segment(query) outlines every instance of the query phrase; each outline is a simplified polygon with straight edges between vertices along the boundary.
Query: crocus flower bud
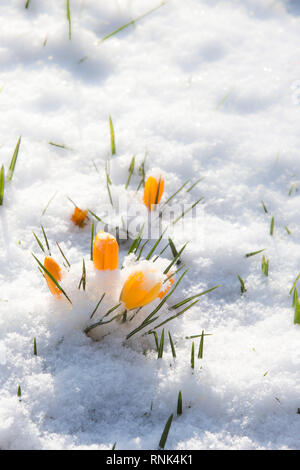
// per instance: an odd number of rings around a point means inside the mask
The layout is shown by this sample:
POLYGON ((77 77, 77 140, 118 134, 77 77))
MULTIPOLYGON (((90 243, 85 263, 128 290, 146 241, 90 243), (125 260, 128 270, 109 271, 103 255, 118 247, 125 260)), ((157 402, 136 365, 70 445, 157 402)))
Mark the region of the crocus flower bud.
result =
POLYGON ((99 231, 95 239, 93 247, 93 260, 95 268, 99 270, 114 270, 118 268, 118 259, 119 247, 117 242, 114 236, 108 233, 101 231, 99 231))
POLYGON ((162 197, 164 190, 164 178, 161 174, 160 176, 149 176, 146 181, 144 191, 144 195, 143 200, 149 211, 153 210, 155 205, 159 203, 162 197))
POLYGON ((125 282, 120 296, 120 301, 124 302, 125 305, 128 310, 136 309, 148 304, 157 298, 162 287, 162 282, 161 277, 158 272, 153 269, 149 270, 138 270, 131 273, 125 282))
POLYGON ((72 215, 71 219, 75 225, 80 226, 78 227, 83 228, 86 223, 86 220, 88 212, 87 210, 82 210, 76 206, 72 215))
MULTIPOLYGON (((53 258, 49 256, 50 257, 45 257, 44 264, 44 266, 54 278, 58 283, 61 280, 62 276, 62 271, 59 265, 53 258)), ((49 288, 52 294, 58 297, 60 297, 62 293, 58 288, 50 277, 45 272, 45 278, 49 288)))

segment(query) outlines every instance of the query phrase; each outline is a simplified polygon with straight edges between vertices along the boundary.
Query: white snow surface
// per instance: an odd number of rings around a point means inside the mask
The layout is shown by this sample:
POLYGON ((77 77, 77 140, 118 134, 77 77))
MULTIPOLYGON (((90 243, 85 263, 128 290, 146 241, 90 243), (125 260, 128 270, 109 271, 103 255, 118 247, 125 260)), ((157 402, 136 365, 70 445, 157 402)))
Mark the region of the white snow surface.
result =
MULTIPOLYGON (((297 0, 171 0, 147 17, 98 45, 97 40, 158 4, 155 0, 71 0, 72 40, 68 36, 65 1, 31 0, 28 10, 24 8, 25 0, 0 0, 0 161, 7 171, 19 135, 23 135, 13 180, 5 185, 4 204, 0 209, 0 449, 110 449, 115 441, 117 449, 156 449, 167 418, 174 413, 166 449, 299 449, 300 374, 299 325, 294 325, 289 290, 300 270, 299 179, 300 60, 299 55, 300 7, 297 0), (138 206, 144 221, 147 214, 136 191, 140 179, 136 170, 127 192, 125 186, 132 155, 139 165, 147 151, 146 170, 157 167, 166 174, 164 202, 188 178, 201 181, 191 192, 182 191, 174 201, 190 205, 204 195, 193 224, 190 213, 183 227, 179 222, 171 235, 178 249, 189 240, 181 260, 191 268, 173 296, 174 303, 218 284, 222 285, 184 314, 164 327, 166 337, 164 357, 158 361, 153 337, 134 336, 127 342, 121 325, 97 341, 83 334, 82 327, 100 297, 97 293, 97 274, 87 276, 88 299, 75 285, 79 282, 83 256, 89 268, 91 221, 81 230, 69 221, 73 208, 67 197, 100 215, 109 203, 104 167, 110 149, 109 114, 114 122, 117 153, 111 159, 111 190, 114 200, 127 198, 138 206), (63 263, 55 244, 57 240, 73 266, 65 288, 73 281, 74 309, 52 297, 31 253, 43 260, 32 230, 42 239, 40 223, 45 227, 54 257, 63 263), (206 332, 203 360, 195 358, 195 371, 190 368, 191 340, 185 337, 199 334, 206 332), (261 272, 261 254, 246 259, 244 254, 264 248, 271 265, 268 279, 261 272), (175 416, 179 389, 183 396, 183 415, 175 416), (166 332, 171 331, 177 355, 174 362, 166 332), (238 274, 246 281, 247 292, 241 296, 238 274), (270 236, 271 217, 275 218, 274 236, 270 236), (33 337, 37 338, 37 356, 33 355, 33 337), (19 384, 22 391, 21 401, 16 397, 19 384), (43 215, 44 210, 52 195, 56 195, 43 215), (66 145, 62 149, 48 142, 66 145), (269 210, 264 214, 262 199, 269 210)), ((122 263, 128 245, 120 244, 120 255, 122 263)), ((170 250, 163 255, 171 261, 170 250)), ((197 353, 199 339, 194 339, 197 353)))

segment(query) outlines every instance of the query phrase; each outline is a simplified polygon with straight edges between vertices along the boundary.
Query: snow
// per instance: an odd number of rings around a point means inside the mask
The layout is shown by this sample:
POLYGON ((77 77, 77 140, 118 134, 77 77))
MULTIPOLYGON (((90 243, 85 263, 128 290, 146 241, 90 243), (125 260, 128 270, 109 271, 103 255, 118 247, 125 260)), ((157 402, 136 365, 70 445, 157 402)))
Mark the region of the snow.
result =
MULTIPOLYGON (((170 449, 298 449, 300 393, 299 360, 299 325, 294 325, 289 290, 299 271, 300 240, 299 219, 299 97, 300 63, 298 56, 300 13, 299 1, 247 0, 170 0, 158 10, 101 44, 96 42, 114 29, 156 6, 155 0, 123 0, 113 1, 71 0, 72 41, 68 37, 65 2, 32 0, 28 9, 24 8, 25 0, 2 0, 0 6, 0 160, 7 170, 19 135, 23 137, 13 180, 6 185, 0 220, 0 449, 110 449, 115 441, 118 449, 156 449, 169 414, 175 413, 166 447, 170 449), (170 232, 177 248, 190 241, 181 258, 190 269, 172 299, 173 303, 219 284, 219 288, 207 295, 187 313, 164 327, 172 333, 177 356, 174 363, 167 338, 163 359, 157 360, 153 337, 134 336, 126 342, 126 334, 133 329, 116 322, 107 326, 108 335, 89 337, 82 331, 102 292, 111 286, 98 314, 104 313, 109 305, 115 305, 126 269, 134 269, 134 258, 125 261, 125 270, 97 274, 89 260, 91 221, 82 230, 70 221, 73 208, 68 196, 82 209, 88 208, 113 225, 130 211, 140 211, 129 227, 134 233, 134 225, 147 220, 147 209, 141 204, 142 192, 135 193, 140 179, 135 171, 128 192, 124 189, 132 156, 136 155, 137 169, 147 152, 146 171, 157 168, 165 175, 164 203, 189 177, 192 183, 203 178, 191 192, 183 191, 172 203, 176 215, 204 195, 205 200, 170 232), (45 228, 55 260, 62 260, 54 242, 58 241, 72 266, 62 279, 67 292, 72 294, 73 305, 52 297, 31 253, 43 260, 32 231, 42 239, 41 222, 45 228), (117 152, 110 161, 111 190, 115 207, 119 204, 119 214, 114 214, 108 198, 104 165, 110 151, 109 114, 114 122, 117 152), (204 359, 195 359, 195 371, 190 368, 191 340, 185 338, 202 332, 212 334, 204 339, 204 359), (264 248, 271 265, 268 279, 261 272, 261 254, 246 259, 244 254, 264 248), (87 293, 77 289, 84 256, 87 268, 87 293), (183 396, 183 415, 175 416, 179 389, 183 396), (247 292, 241 296, 238 274, 245 280, 247 292), (272 215, 275 219, 274 237, 269 234, 272 215), (37 356, 33 355, 33 337, 37 340, 37 356), (17 396, 19 384, 22 390, 21 402, 17 396), (262 199, 269 210, 264 214, 262 199), (54 197, 44 214, 45 206, 54 197)), ((120 266, 123 262, 129 245, 120 240, 120 266)), ((147 316, 160 301, 156 301, 143 312, 147 316)), ((171 261, 172 255, 168 249, 163 256, 171 261)))

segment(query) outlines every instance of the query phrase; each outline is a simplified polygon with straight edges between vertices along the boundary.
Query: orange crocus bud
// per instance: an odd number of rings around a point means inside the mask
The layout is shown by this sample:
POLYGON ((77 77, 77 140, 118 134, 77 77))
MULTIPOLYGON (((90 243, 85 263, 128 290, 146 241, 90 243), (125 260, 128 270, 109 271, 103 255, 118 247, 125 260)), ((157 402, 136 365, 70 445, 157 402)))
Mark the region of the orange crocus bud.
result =
POLYGON ((158 296, 160 299, 164 299, 162 298, 168 293, 175 281, 172 277, 168 279, 168 283, 166 288, 161 290, 158 296))
POLYGON ((144 191, 144 195, 143 200, 149 211, 153 210, 155 205, 159 203, 162 197, 164 190, 164 178, 161 174, 160 176, 149 176, 146 181, 144 191))
POLYGON ((80 226, 78 227, 83 228, 86 224, 86 220, 88 212, 87 210, 82 210, 76 206, 72 215, 71 219, 75 225, 80 226))
POLYGON ((99 231, 95 239, 93 247, 93 260, 95 268, 99 270, 114 270, 118 268, 118 259, 119 247, 117 242, 114 236, 108 233, 101 231, 99 231))
MULTIPOLYGON (((58 283, 61 280, 62 276, 62 271, 59 265, 53 258, 49 256, 50 257, 45 257, 44 264, 44 266, 55 279, 58 283)), ((45 273, 45 278, 49 288, 52 294, 58 297, 60 297, 62 293, 58 288, 50 277, 45 273)))
POLYGON ((136 309, 148 304, 157 298, 162 287, 162 282, 161 277, 157 271, 152 269, 147 271, 140 270, 136 271, 129 275, 129 276, 125 282, 120 296, 120 301, 124 302, 125 305, 128 310, 136 309))

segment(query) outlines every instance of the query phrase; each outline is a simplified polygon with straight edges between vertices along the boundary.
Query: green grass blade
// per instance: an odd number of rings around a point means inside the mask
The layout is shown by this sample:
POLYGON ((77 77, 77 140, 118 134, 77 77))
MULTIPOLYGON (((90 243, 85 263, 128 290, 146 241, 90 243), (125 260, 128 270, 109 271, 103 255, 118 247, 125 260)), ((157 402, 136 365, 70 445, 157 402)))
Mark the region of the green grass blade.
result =
POLYGON ((113 445, 111 450, 114 451, 116 448, 116 441, 113 445))
POLYGON ((274 228, 275 222, 274 215, 271 220, 270 229, 270 235, 273 236, 274 232, 274 228))
POLYGON ((17 159, 19 151, 19 149, 21 141, 21 137, 19 137, 17 144, 15 148, 13 156, 9 167, 7 179, 9 181, 11 181, 13 176, 17 159))
POLYGON ((143 225, 139 232, 137 236, 133 241, 129 249, 128 254, 130 254, 134 252, 138 247, 141 241, 144 228, 145 224, 143 224, 143 225))
POLYGON ((92 222, 91 231, 91 235, 90 252, 90 258, 92 262, 93 260, 93 253, 94 237, 94 219, 92 222))
POLYGON ((150 260, 150 259, 152 255, 156 249, 157 247, 160 243, 167 229, 165 229, 154 245, 149 252, 146 258, 146 260, 150 260))
POLYGON ((182 393, 180 390, 178 394, 177 409, 177 414, 178 416, 182 415, 182 393))
POLYGON ((90 210, 87 211, 97 220, 105 225, 105 222, 98 216, 92 211, 90 210))
POLYGON ((162 331, 159 347, 158 352, 158 359, 162 358, 163 357, 164 343, 164 328, 162 331))
POLYGON ((146 173, 145 169, 145 165, 147 156, 147 152, 145 152, 145 156, 143 161, 140 166, 138 172, 139 170, 139 175, 141 176, 141 180, 137 188, 137 193, 143 184, 144 187, 145 185, 146 173))
POLYGON ((287 226, 285 225, 284 227, 286 231, 288 234, 289 235, 291 235, 291 232, 287 226))
POLYGON ((187 189, 187 192, 191 192, 193 188, 194 189, 204 178, 203 177, 199 179, 193 184, 192 185, 191 187, 187 189))
POLYGON ((238 276, 237 276, 240 282, 241 288, 241 294, 245 293, 247 290, 245 286, 245 282, 244 281, 239 274, 238 276))
POLYGON ((135 165, 135 156, 133 156, 129 167, 129 173, 127 181, 125 187, 126 191, 128 189, 132 175, 134 171, 135 165))
POLYGON ((207 290, 195 295, 188 298, 170 307, 170 309, 174 309, 175 310, 180 307, 191 301, 209 293, 222 286, 218 285, 207 290))
POLYGON ((140 260, 142 254, 144 249, 149 242, 149 238, 148 240, 146 240, 144 244, 142 246, 140 250, 139 254, 137 258, 137 260, 140 260))
POLYGON ((160 257, 166 250, 169 246, 169 241, 168 243, 158 255, 153 259, 153 263, 157 261, 160 257))
POLYGON ((81 285, 83 286, 83 290, 85 291, 86 285, 86 273, 85 262, 83 258, 82 273, 82 274, 78 287, 79 291, 81 287, 81 285))
POLYGON ((174 345, 171 334, 172 333, 168 332, 170 344, 172 352, 173 359, 174 358, 176 358, 176 353, 174 345))
POLYGON ((22 393, 21 390, 21 386, 18 387, 17 396, 19 398, 21 398, 22 393))
POLYGON ((266 250, 264 249, 259 250, 254 252, 247 253, 245 256, 246 258, 251 257, 263 252, 264 251, 266 250))
POLYGON ((178 252, 172 239, 170 237, 168 238, 170 247, 174 258, 175 257, 178 255, 178 252))
POLYGON ((33 353, 36 357, 37 355, 37 346, 36 339, 34 336, 34 349, 33 353))
POLYGON ((100 299, 95 308, 90 316, 90 319, 92 319, 94 315, 98 309, 98 308, 100 305, 106 294, 104 292, 100 299))
POLYGON ((116 154, 115 137, 114 128, 111 116, 109 114, 109 125, 110 129, 111 145, 111 154, 114 155, 116 154))
POLYGON ((191 368, 194 369, 195 361, 195 345, 193 340, 191 350, 191 368))
POLYGON ((98 43, 99 44, 103 42, 112 37, 121 31, 141 20, 152 13, 160 8, 165 4, 167 0, 162 1, 159 5, 143 14, 131 20, 127 23, 121 26, 116 29, 99 40, 98 43))
POLYGON ((52 197, 50 199, 46 205, 42 213, 42 217, 45 214, 52 201, 53 201, 57 193, 57 190, 52 197))
POLYGON ((188 243, 186 243, 181 249, 170 264, 166 269, 165 268, 164 274, 167 274, 175 263, 178 261, 182 253, 186 247, 188 243))
POLYGON ((63 252, 58 242, 56 240, 56 244, 59 249, 60 252, 62 256, 66 262, 68 267, 69 267, 70 269, 71 265, 63 252))
POLYGON ((46 254, 46 252, 43 245, 35 233, 33 231, 33 234, 38 244, 42 251, 46 254))
POLYGON ((73 39, 72 38, 71 20, 70 3, 70 2, 71 1, 67 0, 66 5, 66 13, 68 22, 69 30, 69 40, 73 39))
POLYGON ((30 4, 30 1, 32 0, 27 0, 25 4, 25 9, 28 9, 30 4))
POLYGON ((204 340, 204 331, 203 329, 201 336, 199 347, 198 355, 198 359, 202 359, 203 357, 204 340))
POLYGON ((173 414, 171 414, 171 415, 168 419, 163 431, 159 444, 159 449, 164 449, 165 447, 166 442, 168 437, 169 432, 172 422, 173 418, 173 414))
POLYGON ((41 225, 41 226, 44 237, 47 249, 50 256, 51 256, 50 248, 46 234, 42 224, 41 225))
POLYGON ((71 304, 72 304, 71 300, 70 299, 66 293, 59 284, 53 276, 44 266, 35 256, 32 252, 32 255, 37 262, 41 269, 47 274, 57 287, 71 304))
POLYGON ((172 194, 162 206, 161 211, 162 212, 166 206, 170 203, 172 199, 178 195, 190 181, 190 179, 189 179, 185 181, 185 182, 176 192, 172 194))
POLYGON ((203 197, 202 197, 197 201, 189 208, 185 211, 183 211, 181 215, 171 223, 174 225, 180 220, 195 207, 205 198, 203 197))
POLYGON ((177 318, 183 314, 199 302, 202 299, 199 299, 194 302, 181 311, 174 315, 170 317, 161 323, 155 326, 155 330, 156 329, 177 318))
POLYGON ((265 213, 267 214, 268 212, 268 210, 263 200, 261 201, 262 203, 262 205, 265 213))
POLYGON ((2 165, 0 173, 0 206, 3 205, 4 191, 5 181, 5 177, 4 166, 2 165))
POLYGON ((158 335, 157 334, 154 330, 153 334, 155 341, 156 349, 158 353, 159 351, 158 335))

